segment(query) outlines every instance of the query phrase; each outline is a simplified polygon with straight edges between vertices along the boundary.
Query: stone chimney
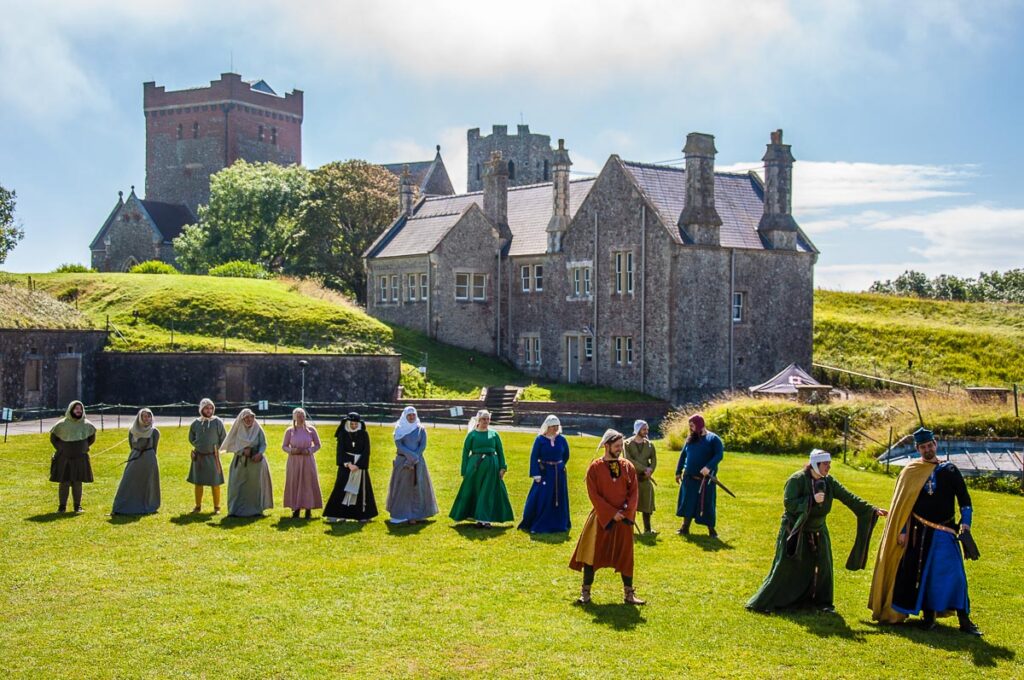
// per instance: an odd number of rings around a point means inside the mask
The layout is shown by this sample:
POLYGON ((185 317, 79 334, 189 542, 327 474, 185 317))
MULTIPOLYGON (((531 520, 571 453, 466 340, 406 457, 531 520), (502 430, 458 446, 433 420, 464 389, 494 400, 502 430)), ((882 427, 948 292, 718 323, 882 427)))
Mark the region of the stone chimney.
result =
POLYGON ((714 143, 714 135, 694 132, 688 134, 684 148, 686 175, 685 205, 677 223, 699 245, 719 245, 722 221, 715 207, 714 186, 714 159, 717 152, 714 143))
POLYGON ((411 216, 413 212, 415 203, 415 188, 408 164, 406 164, 400 177, 399 188, 399 216, 411 216))
POLYGON ((562 238, 568 228, 570 219, 569 210, 569 180, 570 168, 572 164, 567 150, 564 145, 564 139, 558 139, 558 148, 554 151, 553 168, 553 214, 547 227, 548 242, 547 253, 556 253, 562 250, 562 238))
POLYGON ((795 160, 790 151, 790 145, 782 143, 783 131, 779 129, 771 133, 764 157, 764 211, 758 226, 758 231, 773 249, 796 250, 797 225, 791 214, 792 190, 792 167, 795 160))
POLYGON ((487 162, 484 176, 483 209, 486 216, 503 232, 507 230, 508 223, 507 214, 508 190, 508 170, 500 151, 492 151, 490 161, 487 162))

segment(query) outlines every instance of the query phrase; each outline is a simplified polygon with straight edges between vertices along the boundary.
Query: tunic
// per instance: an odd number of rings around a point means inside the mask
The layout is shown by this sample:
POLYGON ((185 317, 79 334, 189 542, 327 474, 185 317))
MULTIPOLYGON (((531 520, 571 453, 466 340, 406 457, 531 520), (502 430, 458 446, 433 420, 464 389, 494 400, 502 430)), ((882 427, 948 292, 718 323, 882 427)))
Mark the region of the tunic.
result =
POLYGON ((963 556, 955 534, 927 526, 920 520, 958 532, 959 527, 955 520, 955 501, 959 504, 961 511, 961 523, 970 524, 971 499, 961 472, 953 463, 944 462, 936 464, 915 501, 907 530, 907 541, 904 554, 900 562, 893 591, 892 608, 901 614, 914 615, 925 609, 940 612, 963 610, 969 613, 969 602, 963 556))
POLYGON ((226 436, 226 429, 220 418, 214 417, 208 420, 198 419, 194 420, 189 429, 188 439, 193 448, 193 458, 187 479, 190 483, 201 486, 219 486, 224 484, 224 477, 219 454, 219 448, 226 436))
POLYGON ((325 517, 339 519, 368 520, 379 515, 369 473, 370 441, 364 426, 354 432, 348 432, 343 422, 336 431, 337 445, 336 461, 339 467, 335 484, 323 513, 325 517), (346 489, 352 473, 344 464, 354 463, 361 472, 361 479, 356 494, 354 503, 345 505, 346 489))
POLYGON ((94 481, 88 452, 90 447, 95 441, 95 433, 87 439, 74 441, 63 441, 51 432, 50 439, 55 451, 51 459, 50 476, 50 482, 69 483, 90 483, 94 481))
POLYGON ((268 446, 264 431, 260 430, 256 444, 249 450, 249 455, 245 456, 246 450, 235 452, 232 460, 228 485, 228 497, 227 506, 229 516, 242 517, 261 516, 265 510, 273 508, 273 492, 269 467, 265 454, 268 446), (258 454, 262 456, 258 462, 253 461, 251 457, 258 454))
POLYGON ((758 592, 747 602, 747 608, 762 611, 808 604, 820 607, 831 607, 833 603, 833 562, 830 536, 826 522, 834 500, 838 500, 852 510, 858 519, 857 537, 846 565, 849 570, 862 570, 866 562, 871 533, 877 520, 875 507, 848 491, 832 475, 815 481, 808 467, 791 475, 786 482, 784 492, 784 510, 776 543, 776 554, 769 573, 758 592), (818 505, 813 498, 815 486, 826 495, 824 502, 818 505))
POLYGON ((588 468, 586 476, 587 492, 593 507, 587 518, 569 565, 571 569, 581 571, 584 565, 591 565, 595 570, 609 566, 626 577, 632 577, 634 567, 633 532, 638 500, 638 482, 635 469, 629 461, 622 459, 610 462, 600 458, 593 461, 588 468), (616 512, 622 512, 627 521, 614 522, 616 512), (618 477, 613 473, 618 466, 618 477))
POLYGON ((282 448, 288 455, 286 466, 286 478, 284 494, 284 506, 293 510, 322 508, 323 503, 315 457, 315 453, 322 447, 316 430, 312 428, 304 428, 296 429, 290 426, 285 433, 282 448))
POLYGON ((709 468, 712 475, 716 475, 718 467, 723 458, 724 448, 722 440, 715 433, 707 432, 694 442, 688 442, 684 445, 676 469, 676 475, 682 475, 676 515, 683 518, 692 519, 699 524, 714 528, 716 524, 716 485, 707 481, 700 473, 703 467, 709 468))
POLYGON ((507 522, 514 518, 505 483, 498 472, 507 469, 501 441, 497 432, 493 430, 480 431, 474 429, 468 433, 464 442, 461 468, 462 482, 449 516, 456 521, 471 519, 481 522, 507 522))
POLYGON ((113 501, 112 514, 131 515, 153 514, 157 512, 161 503, 161 497, 157 451, 160 435, 159 430, 153 428, 151 436, 137 439, 129 432, 128 438, 130 449, 130 454, 113 501))
POLYGON ((657 466, 657 458, 654 444, 648 439, 645 443, 641 443, 635 436, 626 440, 623 451, 623 457, 631 462, 634 466, 638 475, 639 492, 638 511, 642 513, 653 513, 655 509, 655 488, 653 480, 645 477, 644 470, 650 467, 652 476, 657 466))
POLYGON ((519 529, 533 533, 556 533, 568 531, 571 527, 569 508, 566 468, 570 453, 567 440, 560 434, 552 440, 542 434, 536 437, 530 456, 530 475, 534 480, 527 497, 519 529))
POLYGON ((422 520, 436 515, 439 511, 432 482, 423 456, 427 442, 427 430, 421 426, 418 429, 395 441, 396 450, 386 503, 386 508, 393 520, 422 520))

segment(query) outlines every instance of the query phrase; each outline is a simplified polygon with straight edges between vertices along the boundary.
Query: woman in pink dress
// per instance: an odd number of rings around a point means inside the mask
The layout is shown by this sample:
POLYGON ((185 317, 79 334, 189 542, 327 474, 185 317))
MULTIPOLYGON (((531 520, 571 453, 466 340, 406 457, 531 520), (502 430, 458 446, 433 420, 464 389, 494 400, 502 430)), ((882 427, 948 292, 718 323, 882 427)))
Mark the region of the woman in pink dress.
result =
POLYGON ((293 412, 292 426, 286 430, 282 448, 288 455, 286 467, 286 479, 284 495, 284 506, 293 510, 292 518, 298 518, 301 511, 305 509, 305 519, 312 519, 311 510, 323 507, 322 497, 314 454, 322 447, 316 428, 308 423, 305 411, 297 407, 293 412))

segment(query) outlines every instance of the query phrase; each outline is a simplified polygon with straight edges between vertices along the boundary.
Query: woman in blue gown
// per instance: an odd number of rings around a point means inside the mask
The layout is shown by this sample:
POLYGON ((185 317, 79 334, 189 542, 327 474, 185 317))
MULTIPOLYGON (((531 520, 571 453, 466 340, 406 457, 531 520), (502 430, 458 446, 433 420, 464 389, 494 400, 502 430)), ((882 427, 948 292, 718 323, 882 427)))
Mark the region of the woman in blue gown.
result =
POLYGON ((533 481, 523 512, 523 519, 517 528, 532 533, 554 533, 567 532, 571 526, 567 491, 566 466, 569 456, 568 442, 561 433, 561 426, 557 416, 549 415, 545 420, 534 442, 530 458, 530 475, 533 481))

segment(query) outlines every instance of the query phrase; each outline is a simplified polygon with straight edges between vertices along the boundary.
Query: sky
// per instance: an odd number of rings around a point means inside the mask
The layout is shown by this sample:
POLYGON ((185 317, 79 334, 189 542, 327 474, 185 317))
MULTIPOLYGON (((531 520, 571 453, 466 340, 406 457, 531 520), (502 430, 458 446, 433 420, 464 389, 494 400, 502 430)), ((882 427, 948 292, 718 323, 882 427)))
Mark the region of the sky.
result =
POLYGON ((303 161, 309 167, 354 157, 381 163, 431 159, 437 143, 458 191, 466 180, 466 129, 527 123, 533 131, 565 138, 577 174, 596 173, 612 153, 631 161, 680 163, 686 134, 692 130, 715 134, 719 170, 759 170, 770 131, 781 127, 795 157, 792 211, 821 252, 815 274, 818 287, 856 291, 912 268, 930 274, 969 275, 1024 266, 1024 203, 1019 175, 1024 143, 1020 130, 1024 100, 1024 2, 920 0, 893 2, 762 0, 756 2, 684 0, 520 0, 514 4, 459 0, 295 2, 164 0, 154 3, 107 0, 0 0, 0 185, 17 191, 16 217, 27 234, 2 268, 19 272, 47 271, 64 262, 88 263, 90 243, 122 191, 144 187, 145 147, 141 84, 149 80, 173 89, 206 85, 227 70, 267 81, 279 94, 299 88, 304 92, 303 161))

